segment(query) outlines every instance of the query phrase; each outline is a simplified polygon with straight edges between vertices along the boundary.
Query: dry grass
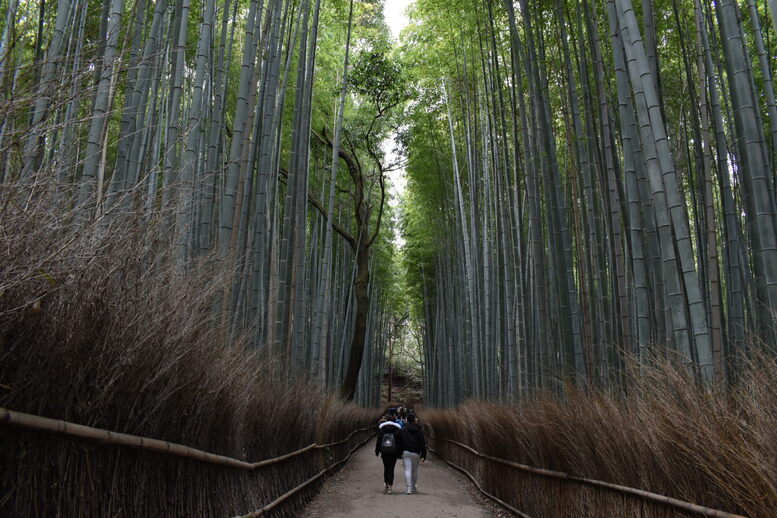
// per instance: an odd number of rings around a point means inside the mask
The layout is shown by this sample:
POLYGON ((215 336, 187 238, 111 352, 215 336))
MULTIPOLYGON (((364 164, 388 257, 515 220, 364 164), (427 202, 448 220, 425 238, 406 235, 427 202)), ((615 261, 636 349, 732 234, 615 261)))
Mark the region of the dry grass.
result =
MULTIPOLYGON (((171 252, 159 246, 157 222, 131 215, 107 218, 75 231, 76 218, 48 210, 46 185, 39 185, 32 200, 30 185, 3 185, 0 197, 0 407, 168 441, 251 461, 276 456, 312 443, 338 440, 375 421, 375 412, 344 404, 305 383, 282 382, 270 365, 245 352, 241 339, 226 344, 220 319, 212 308, 223 278, 212 260, 190 265, 183 271, 171 264, 171 252)), ((251 473, 179 459, 0 426, 0 516, 228 516, 257 509, 319 471, 331 457, 340 459, 362 436, 332 450, 309 452, 291 461, 251 473)), ((272 515, 289 516, 296 514, 319 487, 315 485, 272 515)))
MULTIPOLYGON (((422 416, 432 434, 468 444, 485 454, 535 466, 651 491, 697 504, 754 517, 773 517, 777 508, 777 368, 774 361, 761 356, 750 362, 738 385, 725 393, 705 393, 683 372, 666 364, 643 370, 624 397, 596 393, 572 392, 562 401, 547 394, 529 403, 510 405, 469 401, 454 411, 425 411, 422 416)), ((596 488, 549 479, 483 461, 447 442, 431 441, 443 456, 475 473, 486 489, 533 517, 684 516, 673 509, 596 488)))

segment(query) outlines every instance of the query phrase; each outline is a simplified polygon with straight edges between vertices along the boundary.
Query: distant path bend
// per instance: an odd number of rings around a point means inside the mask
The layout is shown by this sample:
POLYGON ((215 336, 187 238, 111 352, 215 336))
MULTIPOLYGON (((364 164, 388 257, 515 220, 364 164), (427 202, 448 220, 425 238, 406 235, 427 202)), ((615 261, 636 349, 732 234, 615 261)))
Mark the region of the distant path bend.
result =
POLYGON ((394 494, 385 494, 382 474, 383 466, 380 458, 375 456, 372 444, 368 444, 351 458, 344 468, 325 483, 320 493, 308 506, 301 515, 307 518, 405 518, 409 516, 429 518, 489 518, 509 515, 502 513, 498 515, 477 501, 473 495, 472 486, 468 479, 447 466, 442 460, 430 454, 426 462, 419 466, 418 493, 410 495, 405 494, 404 475, 401 458, 397 463, 395 470, 394 494))

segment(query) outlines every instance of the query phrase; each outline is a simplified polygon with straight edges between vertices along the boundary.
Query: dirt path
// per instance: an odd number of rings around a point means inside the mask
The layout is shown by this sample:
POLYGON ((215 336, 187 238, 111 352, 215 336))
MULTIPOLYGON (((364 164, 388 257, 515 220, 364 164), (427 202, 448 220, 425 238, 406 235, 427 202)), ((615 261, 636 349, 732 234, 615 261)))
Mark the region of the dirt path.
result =
POLYGON ((463 475, 450 468, 441 460, 430 454, 426 462, 419 466, 418 493, 410 495, 404 493, 405 486, 401 458, 397 463, 395 470, 394 494, 388 495, 384 493, 382 476, 383 466, 380 458, 374 455, 374 444, 371 442, 354 455, 341 471, 326 482, 322 490, 301 515, 306 518, 405 518, 409 516, 421 518, 443 517, 448 518, 487 518, 506 515, 497 511, 493 511, 478 501, 473 494, 469 480, 463 475))

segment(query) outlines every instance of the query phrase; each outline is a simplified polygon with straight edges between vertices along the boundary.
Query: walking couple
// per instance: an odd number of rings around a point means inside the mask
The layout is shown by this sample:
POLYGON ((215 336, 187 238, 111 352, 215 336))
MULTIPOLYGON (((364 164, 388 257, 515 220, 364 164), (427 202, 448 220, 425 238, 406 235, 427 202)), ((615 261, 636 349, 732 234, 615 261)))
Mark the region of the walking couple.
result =
POLYGON ((415 415, 412 410, 407 413, 404 420, 398 417, 393 408, 381 418, 375 450, 376 456, 381 454, 383 462, 385 490, 387 494, 391 494, 394 480, 394 470, 396 462, 401 457, 403 461, 405 478, 407 486, 406 494, 416 493, 416 485, 419 462, 426 461, 426 445, 421 427, 417 424, 415 415))

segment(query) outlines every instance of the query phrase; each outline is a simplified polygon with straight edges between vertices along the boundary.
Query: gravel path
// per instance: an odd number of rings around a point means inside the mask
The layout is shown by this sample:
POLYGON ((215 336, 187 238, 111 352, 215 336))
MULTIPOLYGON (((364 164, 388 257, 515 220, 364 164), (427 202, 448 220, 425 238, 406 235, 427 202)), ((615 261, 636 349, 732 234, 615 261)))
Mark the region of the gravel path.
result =
POLYGON ((352 457, 345 467, 326 482, 320 493, 309 505, 301 515, 306 518, 403 518, 411 517, 422 518, 489 518, 505 515, 482 504, 472 491, 472 485, 466 477, 447 466, 443 461, 430 454, 425 462, 419 466, 418 493, 410 495, 404 493, 405 486, 401 458, 397 463, 395 470, 394 494, 388 495, 384 493, 382 476, 383 466, 380 458, 374 455, 374 444, 370 442, 352 457))

